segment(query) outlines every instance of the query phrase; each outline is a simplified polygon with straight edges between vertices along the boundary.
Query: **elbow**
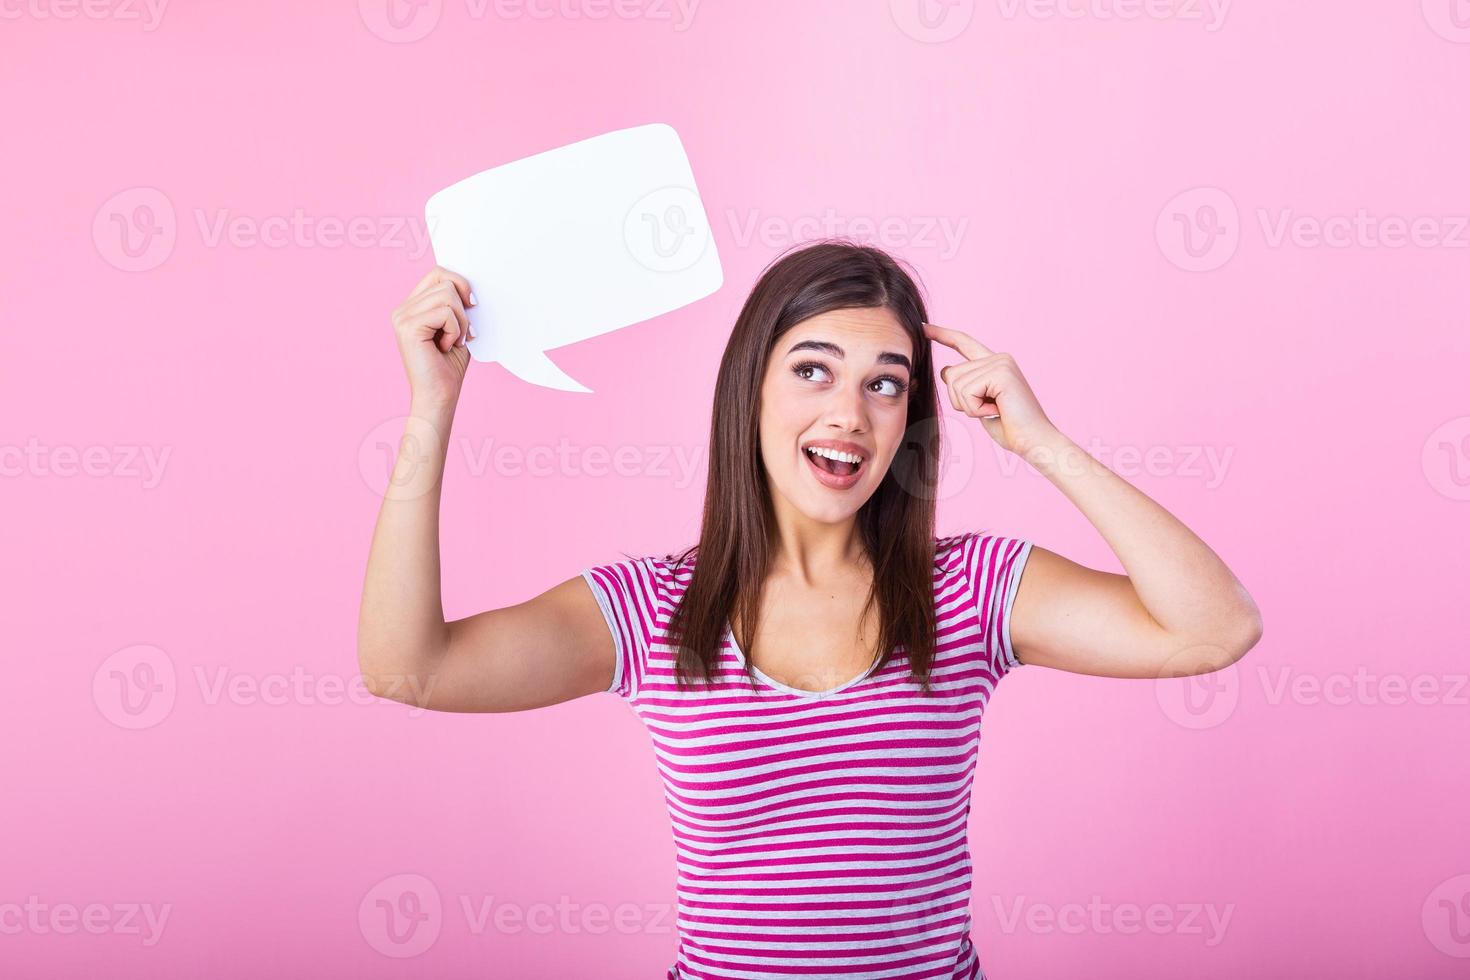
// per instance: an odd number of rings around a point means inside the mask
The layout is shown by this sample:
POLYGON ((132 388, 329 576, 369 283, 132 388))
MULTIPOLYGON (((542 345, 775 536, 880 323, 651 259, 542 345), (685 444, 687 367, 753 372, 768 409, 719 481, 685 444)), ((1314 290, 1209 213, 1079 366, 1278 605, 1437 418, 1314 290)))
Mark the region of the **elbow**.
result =
POLYGON ((429 707, 430 690, 448 652, 450 639, 448 626, 435 630, 404 629, 394 623, 363 616, 359 621, 356 637, 357 671, 362 686, 370 696, 422 708, 429 707))
POLYGON ((404 654, 398 645, 365 641, 360 636, 358 644, 358 675, 365 690, 374 697, 419 708, 431 708, 430 695, 437 658, 426 655, 404 654))
POLYGON ((1158 676, 1178 676, 1207 674, 1227 669, 1241 660, 1260 640, 1263 634, 1263 621, 1259 610, 1248 595, 1234 609, 1216 616, 1211 627, 1192 635, 1193 639, 1172 645, 1176 651, 1182 647, 1187 654, 1187 660, 1180 662, 1186 654, 1175 653, 1168 661, 1168 670, 1159 672, 1158 676))
POLYGON ((377 648, 365 642, 360 636, 357 649, 358 675, 361 683, 368 693, 377 698, 388 698, 387 692, 390 686, 387 682, 389 671, 385 669, 385 659, 377 648))
POLYGON ((1225 647, 1231 658, 1231 663, 1237 662, 1259 643, 1263 635, 1263 620, 1259 609, 1247 594, 1241 608, 1231 617, 1229 626, 1224 634, 1226 638, 1225 647))
POLYGON ((399 658, 393 656, 390 647, 359 635, 357 648, 358 674, 361 684, 372 697, 395 701, 402 701, 405 688, 403 680, 407 674, 399 658))

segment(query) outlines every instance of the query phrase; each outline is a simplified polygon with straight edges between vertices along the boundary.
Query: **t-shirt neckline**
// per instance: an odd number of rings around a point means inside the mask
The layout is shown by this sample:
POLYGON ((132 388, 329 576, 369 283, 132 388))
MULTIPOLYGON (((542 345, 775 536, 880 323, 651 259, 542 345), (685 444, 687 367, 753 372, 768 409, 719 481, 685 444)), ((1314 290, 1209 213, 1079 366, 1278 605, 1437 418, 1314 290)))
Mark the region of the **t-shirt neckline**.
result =
MULTIPOLYGON (((845 691, 868 679, 876 671, 881 657, 876 657, 864 672, 835 687, 820 691, 811 691, 792 687, 766 675, 759 667, 751 664, 750 669, 758 681, 779 692, 793 696, 813 700, 820 700, 845 691)), ((736 639, 733 630, 727 623, 726 636, 743 670, 747 664, 747 660, 736 639)))

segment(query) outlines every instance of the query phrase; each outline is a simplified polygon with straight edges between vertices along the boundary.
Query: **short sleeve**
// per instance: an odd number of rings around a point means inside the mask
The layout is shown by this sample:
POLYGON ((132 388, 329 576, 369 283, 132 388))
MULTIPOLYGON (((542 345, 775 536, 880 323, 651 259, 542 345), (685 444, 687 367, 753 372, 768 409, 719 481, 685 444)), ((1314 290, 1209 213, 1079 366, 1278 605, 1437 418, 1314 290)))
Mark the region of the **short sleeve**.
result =
POLYGON ((1016 658, 1011 638, 1011 612, 1025 565, 1032 548, 1032 542, 1027 539, 977 532, 962 535, 962 556, 986 651, 998 677, 1023 664, 1016 658))
POLYGON ((613 680, 607 691, 627 700, 635 698, 647 667, 655 621, 657 579, 653 559, 638 558, 587 568, 580 573, 591 589, 613 638, 616 655, 613 680))

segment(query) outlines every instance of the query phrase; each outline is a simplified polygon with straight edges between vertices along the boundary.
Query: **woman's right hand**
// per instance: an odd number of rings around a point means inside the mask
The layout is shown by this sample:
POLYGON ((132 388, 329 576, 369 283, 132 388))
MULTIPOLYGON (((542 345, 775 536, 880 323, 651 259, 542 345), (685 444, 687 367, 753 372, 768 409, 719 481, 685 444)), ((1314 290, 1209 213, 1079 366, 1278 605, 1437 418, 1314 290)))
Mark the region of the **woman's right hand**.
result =
POLYGON ((588 582, 578 574, 534 598, 452 622, 444 620, 441 590, 440 497, 455 406, 470 359, 465 343, 468 321, 464 308, 474 305, 469 283, 461 276, 437 266, 419 283, 391 317, 413 398, 371 542, 359 615, 357 647, 361 677, 370 693, 423 708, 448 711, 519 711, 607 690, 616 672, 616 644, 588 582))
POLYGON ((469 326, 466 308, 475 304, 468 280, 437 265, 418 284, 392 315, 392 323, 410 386, 413 404, 436 408, 451 407, 456 403, 471 359, 466 344, 469 326))

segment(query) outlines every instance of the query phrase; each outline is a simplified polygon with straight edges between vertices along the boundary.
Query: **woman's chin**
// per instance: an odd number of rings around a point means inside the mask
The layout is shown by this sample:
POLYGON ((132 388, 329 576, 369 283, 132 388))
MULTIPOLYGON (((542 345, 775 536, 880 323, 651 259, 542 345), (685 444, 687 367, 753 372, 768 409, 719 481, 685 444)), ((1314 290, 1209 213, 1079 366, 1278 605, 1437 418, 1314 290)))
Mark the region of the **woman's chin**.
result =
POLYGON ((847 490, 834 490, 813 479, 810 474, 798 472, 790 476, 795 477, 795 486, 784 485, 774 480, 769 481, 773 493, 784 499, 787 505, 804 519, 817 524, 838 524, 851 520, 872 495, 864 480, 847 490))
POLYGON ((834 524, 845 522, 857 513, 866 501, 866 495, 860 495, 861 487, 839 493, 818 486, 806 488, 801 496, 798 509, 804 517, 815 523, 834 524))

